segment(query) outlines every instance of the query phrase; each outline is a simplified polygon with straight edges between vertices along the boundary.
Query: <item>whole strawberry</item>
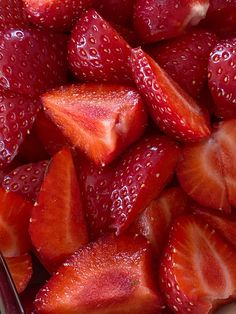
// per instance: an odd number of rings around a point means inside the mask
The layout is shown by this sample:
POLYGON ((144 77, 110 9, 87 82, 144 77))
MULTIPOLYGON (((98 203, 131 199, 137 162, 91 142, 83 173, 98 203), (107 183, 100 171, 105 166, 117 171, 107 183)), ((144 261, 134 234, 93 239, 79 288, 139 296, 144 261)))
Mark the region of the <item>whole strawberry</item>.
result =
POLYGON ((0 3, 0 30, 5 29, 11 27, 23 25, 25 21, 24 21, 22 5, 22 1, 20 0, 1 0, 0 3))

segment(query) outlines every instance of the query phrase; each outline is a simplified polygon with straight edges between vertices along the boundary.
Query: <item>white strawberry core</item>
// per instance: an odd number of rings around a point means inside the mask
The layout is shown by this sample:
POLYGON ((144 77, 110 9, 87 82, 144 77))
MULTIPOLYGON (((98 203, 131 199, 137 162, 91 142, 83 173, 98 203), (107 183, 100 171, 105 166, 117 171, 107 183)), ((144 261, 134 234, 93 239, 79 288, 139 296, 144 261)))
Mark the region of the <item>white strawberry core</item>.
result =
POLYGON ((209 1, 205 1, 204 3, 197 1, 191 7, 189 14, 186 18, 184 24, 185 26, 189 25, 193 26, 198 24, 201 20, 205 18, 207 11, 209 7, 209 1))

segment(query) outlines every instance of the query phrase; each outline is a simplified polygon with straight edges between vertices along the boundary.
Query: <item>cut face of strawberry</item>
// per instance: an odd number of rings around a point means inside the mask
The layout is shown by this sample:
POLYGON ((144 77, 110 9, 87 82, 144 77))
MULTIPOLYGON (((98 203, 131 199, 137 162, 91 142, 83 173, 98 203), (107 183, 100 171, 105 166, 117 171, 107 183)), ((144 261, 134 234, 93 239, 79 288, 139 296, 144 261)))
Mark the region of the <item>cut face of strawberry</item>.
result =
POLYGON ((64 35, 52 34, 34 29, 24 28, 12 28, 0 32, 0 53, 1 57, 0 62, 0 87, 21 94, 29 96, 37 96, 51 88, 57 86, 66 82, 67 78, 66 43, 68 37, 64 35))
POLYGON ((70 29, 81 14, 83 10, 89 7, 93 2, 93 0, 68 0, 64 1, 60 0, 40 0, 42 1, 34 0, 23 0, 24 6, 24 10, 26 11, 27 17, 32 23, 40 27, 51 29, 58 31, 66 31, 70 29))
POLYGON ((5 257, 11 257, 20 255, 26 253, 30 250, 30 239, 28 233, 28 229, 31 207, 32 209, 32 204, 26 201, 22 196, 17 194, 18 193, 7 192, 2 188, 0 188, 0 197, 1 201, 0 208, 0 249, 2 253, 5 257))
POLYGON ((131 71, 128 59, 130 56, 130 47, 125 41, 108 22, 105 21, 96 11, 92 9, 83 14, 72 31, 68 47, 68 58, 71 69, 75 77, 80 80, 92 82, 103 82, 123 83, 132 82, 131 77, 131 71))
POLYGON ((49 161, 43 161, 36 163, 32 163, 20 166, 9 173, 4 177, 2 184, 3 188, 7 191, 16 192, 27 198, 29 200, 33 202, 36 201, 37 196, 44 178, 45 172, 48 166, 49 161))
POLYGON ((236 92, 235 88, 236 70, 236 38, 221 41, 216 45, 212 51, 210 56, 208 69, 209 87, 215 103, 215 108, 214 113, 219 117, 227 119, 236 117, 236 92))
POLYGON ((145 127, 147 118, 143 103, 140 95, 134 88, 120 85, 90 84, 83 84, 79 85, 73 85, 49 92, 42 96, 42 100, 48 114, 52 119, 60 128, 73 147, 79 148, 86 153, 86 155, 98 165, 105 165, 113 160, 126 148, 133 142, 138 139, 143 132, 145 127))
POLYGON ((35 302, 35 308, 38 314, 56 313, 59 314, 70 313, 91 314, 102 314, 119 313, 126 314, 130 313, 135 314, 139 314, 143 313, 152 314, 157 313, 160 307, 160 299, 154 286, 150 257, 150 248, 144 238, 140 237, 126 236, 119 238, 113 236, 108 238, 103 238, 82 248, 74 254, 60 267, 58 271, 38 293, 35 302))
POLYGON ((181 188, 177 187, 170 187, 172 188, 165 189, 157 199, 152 201, 149 205, 132 226, 132 231, 136 233, 141 234, 147 238, 152 245, 155 250, 156 256, 160 256, 161 250, 165 244, 172 221, 177 217, 189 210, 189 198, 185 192, 181 188))
POLYGON ((165 249, 160 268, 160 283, 162 290, 165 294, 167 303, 175 312, 186 313, 190 312, 195 314, 204 313, 209 313, 219 305, 224 304, 227 300, 236 296, 236 275, 235 266, 236 252, 233 247, 226 242, 208 225, 201 222, 197 217, 191 216, 182 216, 176 220, 171 230, 169 238, 169 242, 165 249))
POLYGON ((40 105, 38 100, 34 99, 34 100, 24 96, 10 92, 0 93, 0 119, 1 123, 0 130, 0 168, 4 167, 12 161, 19 151, 19 147, 25 138, 27 134, 31 129, 40 105))
POLYGON ((32 264, 31 257, 29 254, 25 254, 20 256, 14 257, 9 257, 5 259, 11 275, 15 284, 18 293, 20 293, 24 291, 28 284, 31 278, 32 274, 32 264))
POLYGON ((22 4, 21 0, 1 0, 0 5, 0 30, 1 30, 12 27, 24 25, 24 20, 23 13, 22 4))
POLYGON ((205 18, 209 5, 209 0, 180 0, 176 1, 168 0, 163 1, 149 0, 137 0, 134 12, 134 25, 136 30, 144 42, 153 42, 177 36, 183 31, 186 27, 196 25, 203 19, 205 18))
POLYGON ((216 35, 210 32, 200 28, 193 28, 179 37, 160 43, 155 44, 149 47, 147 50, 157 63, 191 96, 195 98, 199 96, 204 88, 207 84, 207 71, 209 55, 213 47, 216 43, 216 35))
POLYGON ((65 149, 56 154, 51 160, 36 203, 32 211, 30 225, 30 234, 32 242, 43 265, 51 272, 55 271, 58 267, 65 259, 82 245, 87 242, 87 234, 83 210, 80 197, 80 191, 71 154, 69 150, 65 149))
POLYGON ((136 84, 146 103, 152 117, 161 130, 175 138, 182 141, 197 141, 210 135, 210 132, 208 122, 203 112, 196 102, 180 88, 180 86, 171 79, 163 69, 162 70, 156 62, 143 52, 141 48, 132 49, 132 66, 134 79, 136 84))

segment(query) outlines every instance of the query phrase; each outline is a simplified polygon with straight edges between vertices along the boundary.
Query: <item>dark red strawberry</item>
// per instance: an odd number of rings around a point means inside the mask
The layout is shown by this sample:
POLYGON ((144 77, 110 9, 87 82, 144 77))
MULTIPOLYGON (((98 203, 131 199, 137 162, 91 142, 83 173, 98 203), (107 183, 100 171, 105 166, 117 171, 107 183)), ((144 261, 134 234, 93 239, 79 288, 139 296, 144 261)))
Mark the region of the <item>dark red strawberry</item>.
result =
POLYGON ((165 244, 172 221, 177 217, 189 210, 189 204, 190 202, 188 197, 182 189, 178 187, 170 187, 172 188, 165 189, 157 199, 152 201, 149 205, 132 226, 132 231, 136 233, 141 234, 147 238, 152 245, 155 251, 156 256, 160 256, 161 251, 165 244))
POLYGON ((166 301, 175 313, 189 313, 198 314, 203 313, 205 314, 214 312, 214 309, 221 304, 225 304, 230 298, 235 299, 236 295, 236 273, 235 266, 236 252, 232 246, 225 241, 207 224, 202 223, 197 217, 191 216, 182 216, 176 220, 171 230, 168 244, 165 249, 161 263, 160 274, 160 285, 166 297, 166 301))
POLYGON ((95 0, 95 6, 99 13, 106 19, 120 25, 128 26, 132 26, 133 8, 135 1, 136 0, 95 0))
POLYGON ((195 101, 181 89, 179 85, 171 79, 165 71, 147 55, 143 52, 141 48, 132 49, 132 64, 133 74, 136 85, 144 99, 155 123, 166 133, 177 139, 185 142, 192 141, 197 141, 210 135, 210 131, 207 119, 204 113, 195 101))
POLYGON ((6 92, 0 94, 0 119, 1 123, 0 128, 0 168, 4 167, 12 161, 19 151, 19 147, 24 140, 27 134, 31 129, 40 105, 39 101, 36 99, 31 99, 25 96, 6 91, 6 92))
POLYGON ((154 0, 137 0, 134 12, 134 26, 140 37, 145 42, 153 42, 164 39, 177 36, 188 26, 197 25, 199 21, 205 18, 207 10, 209 6, 209 0, 179 0, 175 1, 171 0, 160 1, 154 0))
POLYGON ((2 30, 11 27, 19 26, 23 25, 25 21, 24 20, 22 5, 22 1, 20 0, 1 0, 0 5, 0 30, 2 30))
POLYGON ((41 285, 33 285, 31 284, 19 295, 22 306, 24 310, 24 314, 34 314, 34 308, 33 303, 35 299, 37 293, 41 287, 41 285))
POLYGON ((33 202, 36 200, 39 191, 48 165, 48 161, 43 161, 36 163, 32 163, 20 166, 12 171, 6 175, 3 180, 2 185, 6 191, 16 192, 27 198, 29 200, 33 202))
POLYGON ((129 149, 124 155, 115 169, 115 172, 112 179, 111 190, 111 196, 112 204, 110 209, 113 220, 112 226, 118 235, 119 234, 124 231, 149 204, 151 201, 157 197, 172 176, 179 156, 179 149, 178 145, 168 138, 163 136, 156 136, 152 135, 143 139, 129 149))
POLYGON ((131 77, 131 71, 128 59, 130 56, 130 47, 124 39, 118 34, 114 28, 99 15, 96 11, 91 9, 81 16, 81 17, 72 31, 72 32, 68 47, 68 58, 71 70, 76 78, 83 81, 98 82, 106 81, 116 83, 123 83, 132 82, 131 77))
POLYGON ((152 45, 147 50, 157 63, 186 91, 193 97, 195 98, 199 96, 203 89, 207 84, 208 61, 210 53, 217 40, 215 34, 200 28, 193 28, 179 37, 165 41, 165 42, 152 45))
POLYGON ((8 257, 6 258, 6 262, 14 282, 18 293, 20 293, 24 291, 28 284, 31 278, 32 274, 32 262, 31 257, 28 253, 23 255, 14 257, 8 257))
POLYGON ((99 84, 82 84, 63 87, 57 90, 51 91, 42 96, 43 104, 48 114, 55 123, 59 127, 73 147, 81 149, 92 160, 99 165, 105 165, 113 160, 132 143, 139 138, 142 134, 146 125, 147 118, 142 99, 137 90, 131 87, 121 85, 99 84))
POLYGON ((68 149, 64 149, 56 154, 52 159, 50 163, 37 199, 37 202, 32 211, 30 223, 30 234, 32 242, 43 265, 51 272, 56 271, 59 265, 70 255, 82 245, 87 242, 87 233, 81 201, 80 195, 80 191, 71 154, 68 149))
POLYGON ((40 1, 36 0, 23 0, 24 6, 28 19, 37 26, 55 30, 58 31, 64 31, 69 30, 80 16, 84 9, 88 8, 95 1, 91 0, 51 0, 53 1, 43 0, 40 1))
POLYGON ((235 87, 236 81, 236 38, 221 41, 215 46, 211 53, 209 63, 208 69, 209 87, 215 103, 215 108, 214 113, 219 117, 228 119, 229 118, 236 118, 236 91, 235 87))
POLYGON ((67 78, 67 65, 65 49, 66 47, 67 36, 64 35, 52 34, 34 29, 24 28, 13 28, 0 31, 0 87, 22 94, 29 96, 35 96, 39 95, 46 90, 66 82, 67 78))
POLYGON ((43 111, 40 111, 37 116, 36 119, 34 126, 34 129, 38 138, 39 138, 45 149, 48 153, 51 157, 52 156, 62 149, 64 147, 69 146, 69 145, 61 131, 52 121, 43 111))
POLYGON ((11 192, 7 192, 2 188, 0 188, 0 197, 1 201, 0 206, 0 249, 2 253, 5 257, 9 257, 16 256, 26 253, 30 250, 30 239, 28 233, 28 229, 31 207, 32 209, 32 204, 24 199, 21 195, 11 192))
POLYGON ((131 314, 154 314, 159 312, 160 306, 160 298, 154 283, 154 276, 151 264, 151 252, 150 247, 143 237, 128 236, 124 236, 117 238, 112 236, 107 238, 103 238, 80 249, 74 254, 60 267, 58 271, 39 292, 36 297, 35 303, 35 309, 38 314, 61 313, 100 314, 109 314, 114 313, 131 314))

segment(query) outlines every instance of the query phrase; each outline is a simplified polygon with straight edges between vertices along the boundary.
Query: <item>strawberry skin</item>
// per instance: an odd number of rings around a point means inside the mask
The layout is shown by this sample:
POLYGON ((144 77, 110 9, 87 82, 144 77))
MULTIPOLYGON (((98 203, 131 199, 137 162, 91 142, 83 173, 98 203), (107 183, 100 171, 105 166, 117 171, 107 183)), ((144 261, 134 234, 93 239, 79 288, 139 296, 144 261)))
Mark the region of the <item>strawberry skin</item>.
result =
POLYGON ((0 62, 0 87, 21 94, 34 97, 39 95, 48 89, 64 83, 67 81, 67 74, 66 45, 67 36, 55 34, 51 34, 47 32, 34 29, 30 29, 25 27, 26 28, 13 28, 0 31, 0 53, 1 57, 0 62))
POLYGON ((43 265, 51 272, 56 271, 65 259, 81 246, 87 242, 87 233, 82 205, 80 195, 80 190, 71 154, 68 149, 63 149, 53 157, 49 165, 35 205, 32 211, 29 230, 32 242, 43 265))
POLYGON ((75 22, 79 17, 84 9, 88 8, 93 2, 93 0, 68 0, 64 1, 60 0, 40 0, 42 1, 34 0, 23 0, 24 8, 25 11, 29 20, 30 21, 37 26, 50 29, 57 31, 65 31, 70 30, 75 22))
POLYGON ((147 118, 142 99, 138 92, 132 87, 119 85, 101 84, 95 84, 91 83, 89 84, 73 85, 61 88, 57 90, 51 91, 42 96, 43 104, 48 114, 55 123, 59 127, 73 147, 81 149, 92 160, 99 165, 105 165, 113 160, 132 143, 139 138, 142 134, 146 125, 147 118))
POLYGON ((208 61, 210 53, 216 42, 217 38, 215 34, 200 28, 193 28, 183 34, 182 36, 152 45, 147 51, 162 68, 191 96, 194 98, 199 97, 203 89, 207 84, 208 61))
POLYGON ((17 194, 18 193, 7 192, 2 188, 0 188, 0 197, 1 201, 0 208, 0 249, 2 253, 5 257, 9 257, 16 256, 27 253, 30 249, 30 239, 28 233, 28 229, 31 207, 32 209, 32 204, 24 199, 22 196, 17 194))
POLYGON ((134 26, 140 37, 145 42, 153 42, 177 36, 188 26, 197 25, 206 15, 207 10, 209 6, 209 0, 179 0, 175 1, 169 0, 162 1, 152 0, 137 0, 134 11, 134 26))
POLYGON ((12 277, 18 293, 22 293, 24 291, 28 284, 31 278, 32 274, 32 262, 31 257, 28 253, 23 255, 14 257, 8 257, 5 259, 10 272, 12 277))
POLYGON ((45 172, 48 166, 48 161, 42 161, 37 163, 32 163, 20 166, 15 169, 6 175, 5 176, 2 183, 3 188, 7 191, 16 192, 27 198, 28 200, 33 202, 36 201, 37 196, 44 178, 45 172))
POLYGON ((23 25, 25 21, 24 20, 22 4, 22 0, 1 0, 0 5, 0 30, 1 30, 12 27, 19 26, 23 25))
POLYGON ((236 70, 236 39, 234 38, 232 39, 228 39, 218 42, 212 51, 210 56, 208 69, 209 87, 215 103, 215 108, 214 112, 218 117, 227 119, 236 117, 236 92, 235 88, 236 70))
POLYGON ((12 161, 19 151, 19 147, 23 141, 27 134, 31 129, 40 105, 39 101, 36 99, 33 100, 25 96, 6 91, 7 92, 0 92, 0 119, 1 123, 0 132, 0 168, 4 167, 12 161))
POLYGON ((72 31, 68 46, 68 58, 71 70, 75 77, 79 80, 89 82, 98 82, 127 83, 132 83, 132 78, 131 71, 128 59, 130 56, 130 47, 127 43, 108 22, 106 22, 95 10, 91 9, 83 14, 72 31))
POLYGON ((55 313, 60 314, 70 314, 74 313, 87 314, 109 314, 114 313, 131 314, 153 314, 158 313, 160 306, 160 298, 156 290, 153 280, 153 274, 151 263, 150 247, 143 237, 125 236, 118 238, 111 236, 107 238, 101 238, 96 242, 92 243, 82 248, 75 253, 60 267, 58 271, 38 293, 34 304, 37 314, 55 313))
POLYGON ((191 141, 198 141, 210 135, 210 131, 207 119, 201 109, 195 101, 181 89, 179 85, 171 79, 165 71, 147 55, 143 52, 141 48, 132 49, 132 67, 134 79, 137 87, 146 102, 147 106, 152 117, 155 122, 160 128, 164 132, 179 140, 186 142, 191 141))
POLYGON ((167 304, 177 313, 184 313, 203 314, 212 313, 217 306, 225 303, 231 298, 236 298, 236 273, 235 266, 236 252, 233 247, 226 242, 208 225, 203 223, 196 217, 190 215, 178 218, 173 225, 169 237, 169 241, 165 249, 161 263, 160 272, 160 285, 162 290, 166 297, 167 304))

